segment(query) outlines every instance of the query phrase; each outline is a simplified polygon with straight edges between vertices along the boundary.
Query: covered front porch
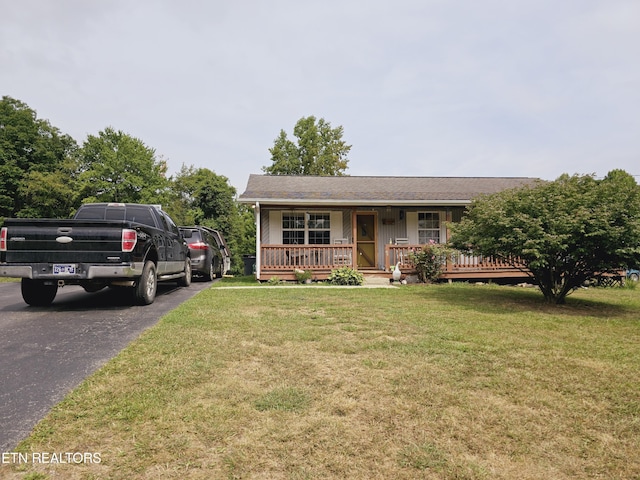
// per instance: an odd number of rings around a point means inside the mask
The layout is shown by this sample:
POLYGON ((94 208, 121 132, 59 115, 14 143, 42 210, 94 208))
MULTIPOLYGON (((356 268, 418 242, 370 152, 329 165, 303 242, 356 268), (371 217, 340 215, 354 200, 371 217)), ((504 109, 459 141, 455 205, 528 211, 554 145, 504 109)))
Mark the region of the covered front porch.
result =
MULTIPOLYGON (((409 274, 415 271, 409 253, 428 243, 446 243, 450 240, 449 225, 461 221, 467 208, 478 195, 490 194, 536 182, 532 178, 472 177, 404 177, 277 175, 250 175, 246 190, 238 199, 254 209, 256 225, 255 273, 258 280, 268 280, 276 276, 284 280, 294 280, 296 269, 310 270, 316 279, 326 279, 335 268, 349 266, 365 274, 390 275, 392 266, 399 262, 402 273, 409 274)), ((451 256, 442 275, 444 279, 488 279, 527 278, 527 272, 490 258, 473 257, 457 254, 451 256)))
MULTIPOLYGON (((370 266, 370 259, 366 258, 368 252, 354 244, 296 245, 262 245, 259 250, 256 266, 256 277, 264 281, 276 277, 282 280, 295 280, 295 270, 309 270, 313 272, 313 278, 319 280, 327 279, 332 270, 345 266, 356 269, 367 275, 391 274, 391 268, 399 262, 401 271, 405 274, 412 274, 416 272, 410 254, 421 249, 423 245, 398 245, 388 244, 384 245, 384 270, 370 266)), ((472 256, 454 253, 447 260, 445 269, 440 278, 447 280, 467 280, 478 279, 493 280, 527 278, 526 270, 516 268, 504 262, 490 258, 472 256)))

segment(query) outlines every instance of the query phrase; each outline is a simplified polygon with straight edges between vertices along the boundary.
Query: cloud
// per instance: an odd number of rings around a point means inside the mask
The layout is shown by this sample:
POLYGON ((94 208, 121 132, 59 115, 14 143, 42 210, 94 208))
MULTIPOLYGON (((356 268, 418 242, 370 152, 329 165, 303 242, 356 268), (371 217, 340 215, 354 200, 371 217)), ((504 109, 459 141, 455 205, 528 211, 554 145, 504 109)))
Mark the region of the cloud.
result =
POLYGON ((270 163, 268 150, 282 128, 290 133, 299 117, 313 115, 344 127, 344 140, 353 145, 349 173, 388 175, 522 175, 554 178, 563 172, 604 174, 613 167, 638 174, 640 86, 640 33, 635 24, 640 15, 640 4, 634 1, 506 1, 434 0, 296 2, 292 0, 231 2, 213 1, 71 1, 49 2, 0 0, 3 15, 0 19, 0 83, 5 94, 21 100, 80 142, 108 126, 133 134, 168 159, 173 172, 183 164, 209 168, 228 178, 241 191, 248 176, 270 163))

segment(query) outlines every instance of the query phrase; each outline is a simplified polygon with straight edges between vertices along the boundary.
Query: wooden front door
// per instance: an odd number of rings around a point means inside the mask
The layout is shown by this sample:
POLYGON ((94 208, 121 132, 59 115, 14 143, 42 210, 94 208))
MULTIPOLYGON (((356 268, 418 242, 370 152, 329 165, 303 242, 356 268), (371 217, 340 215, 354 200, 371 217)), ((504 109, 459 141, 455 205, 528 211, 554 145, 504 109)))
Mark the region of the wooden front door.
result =
POLYGON ((370 213, 356 213, 356 227, 357 231, 355 235, 357 252, 357 266, 361 268, 375 268, 377 264, 376 261, 376 215, 374 211, 370 213))

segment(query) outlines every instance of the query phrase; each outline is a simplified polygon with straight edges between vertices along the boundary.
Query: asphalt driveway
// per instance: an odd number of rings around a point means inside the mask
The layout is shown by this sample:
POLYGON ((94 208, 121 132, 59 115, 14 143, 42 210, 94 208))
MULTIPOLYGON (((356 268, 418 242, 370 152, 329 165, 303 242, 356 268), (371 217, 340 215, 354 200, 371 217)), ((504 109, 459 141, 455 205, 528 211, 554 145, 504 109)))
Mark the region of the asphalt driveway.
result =
POLYGON ((113 357, 146 329, 156 324, 160 317, 204 289, 210 287, 211 282, 193 282, 189 288, 179 288, 174 284, 159 284, 156 302, 147 306, 132 306, 127 290, 105 289, 96 293, 86 293, 81 287, 67 286, 60 290, 53 304, 47 308, 31 307, 23 302, 20 291, 20 283, 0 283, 0 452, 9 452, 28 435, 37 422, 43 418, 51 408, 84 379, 113 357))

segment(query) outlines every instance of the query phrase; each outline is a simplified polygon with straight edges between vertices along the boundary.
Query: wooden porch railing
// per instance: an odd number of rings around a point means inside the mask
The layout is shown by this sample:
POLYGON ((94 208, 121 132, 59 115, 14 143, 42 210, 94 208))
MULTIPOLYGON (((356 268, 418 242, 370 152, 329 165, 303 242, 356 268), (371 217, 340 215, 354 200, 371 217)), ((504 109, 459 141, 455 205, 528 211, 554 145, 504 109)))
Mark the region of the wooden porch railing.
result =
POLYGON ((355 258, 355 245, 351 244, 332 244, 330 245, 270 245, 261 247, 261 270, 269 271, 273 270, 278 271, 290 271, 294 269, 309 270, 331 270, 345 265, 353 267, 353 260, 355 258))
MULTIPOLYGON (((267 275, 275 275, 292 274, 294 269, 308 270, 319 273, 323 271, 327 273, 336 268, 343 266, 357 267, 356 244, 331 244, 329 245, 262 245, 261 250, 261 261, 260 270, 267 275)), ((523 277, 527 274, 525 270, 515 267, 509 263, 491 258, 454 253, 448 260, 441 278, 478 278, 523 277)), ((384 254, 384 270, 390 273, 391 267, 400 262, 400 268, 403 273, 415 273, 415 266, 411 259, 411 253, 421 250, 422 245, 390 245, 385 245, 384 254)))
MULTIPOLYGON (((523 277, 527 276, 527 270, 522 267, 518 267, 509 262, 491 257, 476 256, 463 254, 459 252, 455 252, 447 258, 447 262, 441 278, 471 278, 492 277, 496 278, 505 277, 523 277)), ((422 250, 422 245, 385 245, 385 270, 390 270, 391 266, 395 266, 400 261, 399 269, 403 272, 415 272, 415 265, 411 258, 411 254, 422 250)))

